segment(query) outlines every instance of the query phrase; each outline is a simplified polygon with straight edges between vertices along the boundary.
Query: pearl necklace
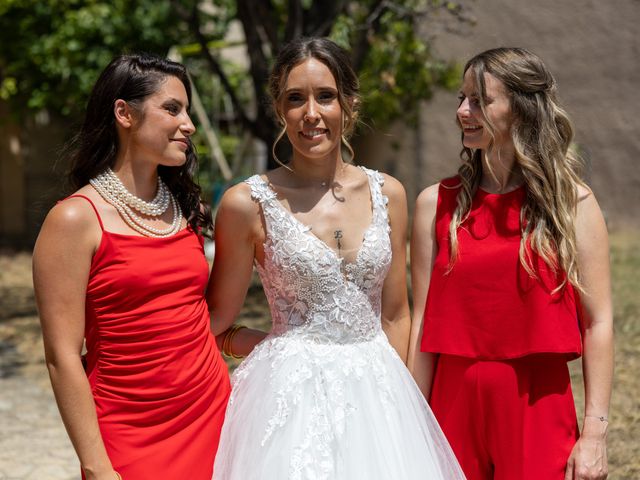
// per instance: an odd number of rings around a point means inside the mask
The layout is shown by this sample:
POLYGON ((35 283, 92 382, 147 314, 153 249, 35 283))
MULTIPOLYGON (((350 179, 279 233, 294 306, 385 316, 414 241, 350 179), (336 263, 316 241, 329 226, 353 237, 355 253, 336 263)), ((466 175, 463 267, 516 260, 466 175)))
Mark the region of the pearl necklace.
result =
POLYGON ((171 236, 178 232, 181 226, 182 212, 175 198, 158 176, 158 191, 155 198, 151 202, 147 202, 130 193, 112 170, 109 168, 104 172, 98 175, 89 182, 106 201, 115 207, 124 220, 131 228, 145 236, 159 238, 171 236), (170 203, 173 213, 171 226, 164 229, 159 229, 147 224, 134 210, 151 217, 158 217, 166 211, 170 203))
POLYGON ((143 214, 154 217, 162 215, 168 209, 170 195, 168 189, 159 176, 158 177, 156 197, 152 201, 147 202, 132 194, 128 191, 124 185, 112 170, 109 167, 104 173, 98 176, 102 181, 106 188, 115 194, 130 207, 143 214))

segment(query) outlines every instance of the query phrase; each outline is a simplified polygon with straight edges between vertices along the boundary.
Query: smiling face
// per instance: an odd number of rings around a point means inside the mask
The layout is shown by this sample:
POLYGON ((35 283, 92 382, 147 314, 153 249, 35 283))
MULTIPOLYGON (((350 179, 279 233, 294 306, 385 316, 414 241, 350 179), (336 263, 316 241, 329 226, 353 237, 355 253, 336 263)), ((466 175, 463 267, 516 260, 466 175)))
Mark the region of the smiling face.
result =
POLYGON ((476 85, 474 73, 470 67, 465 73, 462 87, 460 93, 460 104, 457 110, 457 119, 463 132, 463 145, 468 148, 487 151, 490 147, 496 151, 512 144, 510 132, 512 121, 510 98, 506 88, 502 82, 489 73, 484 73, 485 92, 484 103, 484 113, 481 107, 480 99, 481 93, 476 85), (493 139, 490 131, 493 130, 493 139))
POLYGON ((133 124, 130 140, 130 146, 135 152, 137 158, 167 166, 180 166, 185 164, 187 151, 191 146, 189 137, 195 132, 195 128, 189 116, 188 110, 189 106, 187 93, 181 80, 173 76, 169 76, 160 85, 157 91, 145 99, 133 124))
POLYGON ((292 68, 288 75, 280 105, 280 110, 286 125, 286 132, 294 151, 294 159, 298 157, 319 159, 340 154, 343 111, 338 98, 338 91, 335 79, 330 70, 323 62, 310 58, 292 68))

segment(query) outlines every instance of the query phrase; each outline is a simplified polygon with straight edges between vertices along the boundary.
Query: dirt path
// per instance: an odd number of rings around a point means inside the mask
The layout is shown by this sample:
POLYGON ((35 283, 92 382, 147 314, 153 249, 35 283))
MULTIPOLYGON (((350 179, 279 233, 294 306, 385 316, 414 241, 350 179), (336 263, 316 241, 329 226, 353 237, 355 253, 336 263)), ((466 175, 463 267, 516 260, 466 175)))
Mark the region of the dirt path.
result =
MULTIPOLYGON (((80 467, 59 415, 53 395, 45 365, 40 326, 36 310, 31 278, 31 256, 26 253, 13 254, 0 252, 0 480, 77 480, 80 476, 80 467)), ((253 284, 240 319, 242 323, 264 329, 266 321, 264 298, 257 284, 253 284)), ((237 361, 230 361, 232 368, 237 361)))
POLYGON ((39 325, 31 287, 30 254, 0 255, 0 433, 0 480, 70 480, 79 478, 79 464, 59 416, 46 371, 39 325))

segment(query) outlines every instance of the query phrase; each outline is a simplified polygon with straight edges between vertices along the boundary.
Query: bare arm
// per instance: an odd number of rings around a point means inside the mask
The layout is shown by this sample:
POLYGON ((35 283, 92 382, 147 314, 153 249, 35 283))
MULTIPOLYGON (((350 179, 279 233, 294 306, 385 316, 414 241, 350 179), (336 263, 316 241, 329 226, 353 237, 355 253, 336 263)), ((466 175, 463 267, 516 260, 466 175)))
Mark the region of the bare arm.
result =
POLYGON ((385 183, 382 191, 389 199, 388 207, 391 230, 392 263, 384 283, 382 295, 382 327, 390 342, 406 364, 410 324, 410 316, 408 303, 406 279, 406 248, 407 214, 406 196, 404 188, 398 181, 391 177, 385 175, 385 183))
POLYGON ((99 429, 94 400, 81 360, 85 323, 85 297, 92 256, 99 242, 100 230, 93 211, 85 201, 80 199, 70 199, 53 208, 45 220, 34 249, 33 264, 34 285, 43 334, 46 362, 56 400, 65 426, 88 480, 108 479, 113 480, 116 476, 106 452, 99 429))
MULTIPOLYGON (((215 228, 215 257, 206 297, 212 317, 212 330, 220 346, 228 328, 232 326, 244 302, 251 279, 255 252, 255 245, 262 236, 261 232, 262 226, 258 205, 251 200, 249 185, 239 184, 228 190, 223 197, 216 217, 215 228)), ((235 355, 247 355, 264 337, 266 333, 250 329, 241 329, 233 338, 231 349, 235 355)))
POLYGON ((411 269, 413 310, 409 350, 409 360, 408 365, 414 377, 424 396, 428 400, 432 383, 435 360, 435 354, 420 351, 420 346, 423 330, 423 319, 427 295, 434 259, 437 252, 437 247, 435 241, 435 220, 438 192, 438 184, 426 188, 417 198, 411 240, 411 269))
POLYGON ((583 371, 585 390, 585 414, 581 436, 570 457, 567 470, 569 479, 604 479, 607 475, 606 440, 607 422, 601 421, 598 417, 607 418, 612 387, 613 367, 613 320, 611 296, 608 236, 603 217, 597 202, 592 193, 584 189, 580 189, 580 198, 578 206, 576 222, 576 234, 578 253, 578 264, 582 283, 585 291, 581 296, 581 318, 583 341, 583 371))

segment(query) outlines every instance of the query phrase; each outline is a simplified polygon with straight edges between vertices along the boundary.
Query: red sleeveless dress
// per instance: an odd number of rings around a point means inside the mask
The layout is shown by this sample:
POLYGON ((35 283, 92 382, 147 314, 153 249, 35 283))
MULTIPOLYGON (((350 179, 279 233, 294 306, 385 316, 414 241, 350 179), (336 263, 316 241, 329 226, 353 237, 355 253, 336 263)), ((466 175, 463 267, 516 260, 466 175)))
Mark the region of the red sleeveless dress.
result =
POLYGON ((152 238, 112 233, 105 230, 96 208, 88 198, 82 197, 89 201, 96 212, 102 231, 102 239, 92 261, 86 297, 86 370, 95 401, 101 434, 114 469, 126 480, 171 479, 210 480, 230 389, 227 368, 218 350, 209 326, 209 314, 204 294, 208 279, 208 265, 203 253, 202 238, 188 228, 168 238, 152 238))

